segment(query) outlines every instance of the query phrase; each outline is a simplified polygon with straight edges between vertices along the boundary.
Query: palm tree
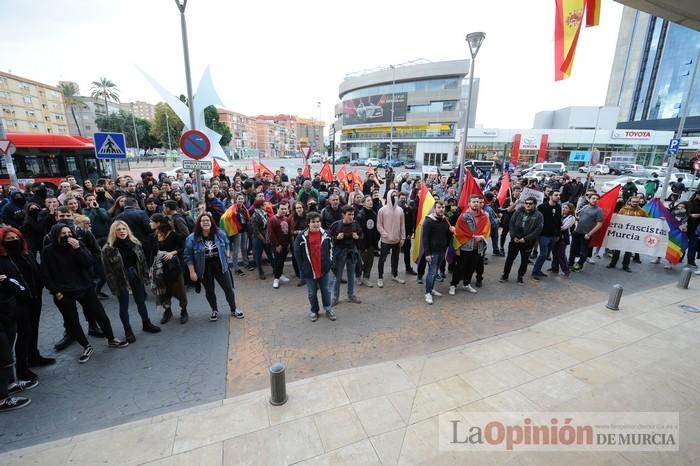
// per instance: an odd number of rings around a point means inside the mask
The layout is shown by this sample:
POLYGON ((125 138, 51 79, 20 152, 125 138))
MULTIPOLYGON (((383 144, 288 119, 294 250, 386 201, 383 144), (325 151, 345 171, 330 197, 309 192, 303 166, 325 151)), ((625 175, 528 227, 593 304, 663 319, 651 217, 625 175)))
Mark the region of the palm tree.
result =
POLYGON ((96 99, 103 98, 105 106, 105 116, 109 116, 108 104, 108 100, 110 101, 119 102, 119 91, 115 83, 108 79, 103 77, 98 80, 91 83, 91 96, 96 99))
POLYGON ((69 82, 59 83, 59 89, 63 97, 65 104, 70 108, 79 136, 82 136, 80 128, 75 112, 75 105, 79 105, 80 103, 77 95, 78 91, 77 87, 75 83, 69 82))

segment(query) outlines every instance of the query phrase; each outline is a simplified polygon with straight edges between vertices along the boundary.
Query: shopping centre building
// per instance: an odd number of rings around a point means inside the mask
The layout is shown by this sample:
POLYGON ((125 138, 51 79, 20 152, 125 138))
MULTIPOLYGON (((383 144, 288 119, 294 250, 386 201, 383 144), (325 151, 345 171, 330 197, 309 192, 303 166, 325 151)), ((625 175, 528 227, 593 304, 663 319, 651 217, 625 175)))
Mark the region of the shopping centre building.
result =
MULTIPOLYGON (((415 63, 348 75, 339 86, 340 103, 336 105, 336 130, 340 132, 340 150, 354 159, 376 158, 415 161, 417 166, 439 165, 443 161, 455 162, 463 125, 461 118, 467 106, 469 59, 431 63, 415 63)), ((486 159, 495 161, 499 166, 508 161, 520 167, 543 161, 563 162, 574 170, 590 160, 601 163, 622 158, 630 163, 645 165, 661 165, 665 159, 666 149, 674 132, 645 129, 617 129, 619 109, 615 106, 599 107, 569 107, 557 110, 538 112, 535 116, 533 127, 528 129, 474 128, 478 97, 479 78, 475 78, 465 159, 486 159)))

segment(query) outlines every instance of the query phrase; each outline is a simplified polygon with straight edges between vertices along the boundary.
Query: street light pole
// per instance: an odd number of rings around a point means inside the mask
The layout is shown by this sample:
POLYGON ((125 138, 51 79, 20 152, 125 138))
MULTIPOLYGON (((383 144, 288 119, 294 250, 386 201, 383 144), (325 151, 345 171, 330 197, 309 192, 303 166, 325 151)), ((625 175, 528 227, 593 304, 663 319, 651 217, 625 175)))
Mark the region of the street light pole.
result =
POLYGON ((169 148, 169 152, 172 152, 171 138, 169 124, 169 117, 167 112, 167 110, 165 114, 166 122, 166 129, 168 137, 169 148))
MULTIPOLYGON (((189 111, 190 122, 189 129, 194 130, 196 129, 195 113, 193 100, 192 83, 190 68, 190 63, 186 21, 185 12, 188 0, 175 0, 175 2, 181 15, 181 31, 183 46, 183 53, 186 79, 187 99, 187 103, 189 111)), ((204 191, 202 188, 201 170, 195 170, 196 178, 196 187, 199 200, 202 201, 204 197, 204 191)))
POLYGON ((140 157, 140 150, 138 140, 138 136, 136 124, 135 125, 134 106, 132 102, 130 105, 131 111, 132 121, 134 132, 135 141, 137 152, 137 157, 140 157))
MULTIPOLYGON (((679 139, 682 138, 685 122, 691 102, 692 93, 695 80, 700 63, 700 47, 698 50, 695 61, 695 64, 688 88, 686 94, 681 117, 679 122, 679 126, 675 137, 679 139)), ((667 194, 672 170, 675 164, 676 159, 676 155, 672 154, 669 160, 668 167, 666 173, 662 196, 662 201, 666 199, 667 194)))
POLYGON ((474 79, 475 58, 485 37, 485 33, 481 32, 475 32, 467 35, 466 40, 469 46, 471 56, 470 79, 467 105, 465 113, 463 117, 463 124, 464 134, 459 146, 459 152, 458 156, 459 166, 459 173, 458 196, 461 196, 465 178, 465 171, 464 163, 466 146, 468 134, 469 118, 471 110, 473 85, 474 79))
POLYGON ((390 132, 389 155, 387 160, 391 160, 393 153, 393 145, 394 123, 394 112, 395 90, 395 65, 389 65, 392 70, 392 90, 391 113, 391 121, 390 132))

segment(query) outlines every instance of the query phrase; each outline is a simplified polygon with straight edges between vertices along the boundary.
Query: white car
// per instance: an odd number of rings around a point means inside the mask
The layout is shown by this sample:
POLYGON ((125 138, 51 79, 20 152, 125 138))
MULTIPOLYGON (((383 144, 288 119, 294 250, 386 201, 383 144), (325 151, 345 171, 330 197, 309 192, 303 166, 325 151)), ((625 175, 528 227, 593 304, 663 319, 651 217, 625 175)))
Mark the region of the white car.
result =
POLYGON ((441 163, 439 167, 440 170, 445 170, 450 171, 454 169, 452 162, 448 161, 445 161, 441 163))
POLYGON ((379 163, 379 159, 374 157, 370 157, 372 158, 367 158, 365 162, 365 166, 370 167, 378 167, 380 162, 379 163))
MULTIPOLYGON (((648 172, 651 177, 655 174, 656 174, 660 177, 665 177, 668 171, 668 167, 666 166, 648 166, 644 168, 648 171, 648 172)), ((678 172, 679 171, 675 168, 671 170, 672 176, 673 178, 678 172)))
POLYGON ((365 120, 383 117, 383 110, 381 106, 373 105, 365 105, 361 103, 356 107, 356 112, 358 119, 365 120))
POLYGON ((556 176, 557 174, 553 172, 549 171, 533 171, 535 172, 530 172, 527 174, 527 178, 537 178, 538 182, 543 182, 548 181, 550 180, 552 176, 556 176))
POLYGON ((580 172, 586 173, 589 171, 595 175, 606 175, 610 173, 610 169, 607 165, 603 164, 597 164, 597 165, 589 167, 588 166, 584 166, 579 169, 580 172))
POLYGON ((628 179, 632 179, 637 187, 639 193, 645 193, 645 182, 649 178, 645 177, 622 176, 615 179, 607 181, 603 184, 601 188, 601 192, 604 193, 609 191, 619 185, 622 186, 627 183, 628 179))

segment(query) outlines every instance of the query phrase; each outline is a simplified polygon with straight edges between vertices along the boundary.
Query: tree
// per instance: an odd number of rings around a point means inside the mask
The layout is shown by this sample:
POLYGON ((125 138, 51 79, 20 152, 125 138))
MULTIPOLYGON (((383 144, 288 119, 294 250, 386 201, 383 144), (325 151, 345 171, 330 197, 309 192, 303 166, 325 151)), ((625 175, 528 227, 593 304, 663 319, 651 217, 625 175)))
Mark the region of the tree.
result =
POLYGON ((222 146, 227 146, 232 139, 232 134, 228 126, 220 122, 218 112, 214 106, 210 106, 205 108, 204 113, 205 120, 205 124, 210 128, 218 133, 222 136, 219 144, 222 146))
POLYGON ((132 115, 121 110, 117 113, 113 113, 107 116, 97 117, 96 123, 100 131, 113 132, 121 132, 125 134, 127 146, 132 147, 136 147, 136 139, 134 135, 134 122, 138 135, 138 142, 141 149, 146 149, 156 147, 161 147, 160 141, 152 135, 151 123, 147 120, 139 118, 135 118, 132 122, 132 115))
POLYGON ((58 84, 59 89, 63 97, 65 105, 69 107, 76 126, 77 127, 78 135, 82 136, 80 128, 75 112, 75 105, 79 105, 80 102, 77 96, 78 92, 77 86, 71 82, 66 82, 58 84))
POLYGON ((96 99, 100 98, 104 99, 105 109, 105 114, 109 115, 108 104, 108 100, 119 103, 119 91, 115 83, 108 79, 103 77, 98 80, 91 83, 91 96, 96 99))
POLYGON ((160 142, 163 147, 169 147, 169 143, 177 147, 180 136, 184 128, 184 124, 168 104, 162 102, 155 104, 155 116, 154 121, 151 127, 151 135, 160 142), (168 125, 170 130, 170 140, 168 137, 168 125))

